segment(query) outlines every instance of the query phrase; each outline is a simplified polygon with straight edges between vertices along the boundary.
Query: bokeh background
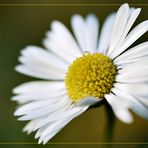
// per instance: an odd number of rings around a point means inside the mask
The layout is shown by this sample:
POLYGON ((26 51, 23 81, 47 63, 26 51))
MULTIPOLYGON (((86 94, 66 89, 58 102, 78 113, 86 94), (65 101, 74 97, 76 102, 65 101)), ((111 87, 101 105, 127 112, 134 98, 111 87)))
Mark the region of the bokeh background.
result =
MULTIPOLYGON (((80 14, 84 16, 90 13, 96 14, 99 17, 100 25, 108 14, 117 10, 120 4, 127 2, 131 4, 130 6, 137 7, 141 7, 142 11, 135 25, 144 20, 148 19, 148 3, 146 6, 146 1, 133 0, 129 1, 93 0, 47 0, 0 0, 0 142, 0 147, 30 147, 28 148, 37 147, 43 147, 40 145, 28 144, 37 142, 34 138, 34 134, 28 135, 22 132, 22 129, 26 123, 24 122, 17 121, 16 117, 12 116, 14 111, 17 106, 16 102, 12 102, 10 99, 12 96, 12 89, 16 86, 22 83, 27 81, 34 80, 33 78, 22 75, 14 71, 14 68, 18 63, 17 59, 20 53, 20 50, 29 45, 35 45, 42 46, 42 40, 45 36, 45 32, 50 29, 50 23, 56 19, 62 21, 71 31, 70 23, 70 19, 73 14, 80 14), (18 5, 1 5, 2 4, 24 4, 22 3, 41 4, 65 4, 67 3, 71 5, 28 5, 16 6, 18 5), (101 4, 103 5, 72 5, 73 4, 79 4, 101 4), (104 5, 106 4, 113 4, 111 5, 104 5), (22 143, 21 145, 16 143, 22 143), (1 144, 6 143, 3 145, 1 144)), ((104 105, 96 108, 91 109, 75 119, 71 122, 49 142, 56 143, 44 146, 53 148, 60 147, 82 147, 80 148, 87 147, 108 147, 108 145, 99 145, 94 143, 107 142, 105 137, 106 133, 107 117, 104 105), (59 142, 60 143, 67 143, 67 144, 55 144, 59 142), (76 143, 74 144, 68 144, 69 142, 76 143), (84 144, 78 144, 79 142, 84 144)), ((144 144, 136 144, 137 143, 148 142, 148 121, 141 118, 134 114, 134 123, 130 125, 125 124, 116 119, 115 122, 114 133, 112 138, 112 142, 135 142, 135 144, 128 145, 120 145, 120 146, 125 147, 147 147, 148 145, 144 144)), ((146 34, 138 40, 135 44, 146 41, 148 39, 148 35, 146 34)), ((113 147, 118 147, 119 145, 110 145, 113 147)))

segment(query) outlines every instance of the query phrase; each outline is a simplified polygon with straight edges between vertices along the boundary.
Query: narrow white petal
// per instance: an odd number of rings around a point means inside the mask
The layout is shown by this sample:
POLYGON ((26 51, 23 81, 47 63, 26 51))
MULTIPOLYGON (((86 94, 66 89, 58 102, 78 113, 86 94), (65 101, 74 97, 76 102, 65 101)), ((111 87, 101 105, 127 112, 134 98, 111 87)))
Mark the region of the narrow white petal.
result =
POLYGON ((54 69, 50 69, 50 67, 46 67, 45 65, 33 65, 29 64, 27 65, 19 65, 15 67, 15 70, 23 74, 30 76, 36 77, 41 79, 54 80, 64 80, 65 76, 65 73, 61 72, 57 69, 53 70, 54 69))
MULTIPOLYGON (((42 132, 42 130, 43 130, 48 126, 53 124, 57 122, 59 120, 53 120, 51 121, 47 119, 51 116, 50 115, 54 114, 57 115, 61 113, 61 112, 65 112, 65 111, 70 109, 71 107, 72 109, 73 104, 72 106, 71 102, 68 103, 66 103, 65 106, 60 106, 55 108, 54 110, 50 108, 50 111, 47 112, 49 113, 45 115, 46 112, 44 112, 44 110, 43 109, 41 114, 40 112, 40 116, 43 112, 43 116, 38 118, 33 119, 32 121, 36 121, 36 123, 34 125, 33 131, 34 131, 38 130, 35 136, 35 139, 39 138, 42 132), (51 111, 52 110, 54 111, 51 111)), ((49 111, 49 108, 48 109, 49 111)))
POLYGON ((120 42, 118 46, 120 46, 124 40, 132 26, 140 13, 141 9, 142 8, 138 8, 136 9, 134 11, 134 9, 130 12, 132 12, 129 17, 128 20, 127 24, 126 25, 125 29, 122 35, 122 40, 121 38, 120 42))
MULTIPOLYGON (((27 118, 29 120, 35 120, 39 118, 44 118, 50 115, 51 114, 56 114, 66 110, 70 105, 72 103, 68 100, 64 101, 65 100, 59 100, 59 102, 55 103, 52 104, 52 103, 43 108, 37 109, 39 110, 35 110, 33 111, 28 113, 27 116, 24 117, 27 118), (50 107, 49 109, 49 105, 51 106, 50 107)), ((38 123, 35 128, 36 129, 38 129, 40 127, 39 123, 38 123)))
POLYGON ((145 97, 138 97, 137 99, 147 106, 148 108, 148 100, 147 96, 145 97))
POLYGON ((69 63, 71 63, 76 57, 81 56, 81 53, 74 39, 69 31, 62 23, 58 21, 53 21, 51 25, 51 31, 49 32, 47 32, 46 37, 43 42, 44 46, 51 51, 69 63))
POLYGON ((27 82, 20 85, 13 89, 13 93, 18 94, 27 93, 31 92, 30 93, 34 92, 45 91, 49 92, 50 91, 55 91, 55 90, 57 91, 65 89, 65 86, 64 81, 30 81, 32 82, 27 82))
POLYGON ((107 55, 110 55, 115 49, 118 44, 119 41, 123 33, 128 19, 129 13, 129 8, 128 4, 123 4, 119 9, 117 12, 113 28, 112 35, 110 43, 109 51, 108 49, 107 55))
POLYGON ((98 18, 94 15, 89 15, 86 17, 87 29, 88 34, 87 37, 88 35, 87 44, 87 50, 90 50, 91 53, 93 51, 96 50, 98 41, 98 35, 99 31, 98 18))
POLYGON ((122 90, 134 96, 147 96, 148 94, 148 84, 147 83, 143 83, 139 84, 140 83, 136 84, 128 84, 120 83, 116 83, 114 86, 114 87, 122 90))
POLYGON ((57 57, 41 48, 33 46, 29 46, 23 50, 22 50, 21 54, 23 55, 18 59, 22 62, 22 65, 17 66, 16 69, 17 71, 27 75, 32 76, 39 78, 46 79, 52 79, 63 80, 67 69, 68 67, 65 62, 61 60, 57 58, 57 57))
POLYGON ((99 29, 98 21, 97 17, 94 15, 88 15, 85 21, 82 17, 83 16, 77 15, 76 15, 72 17, 71 23, 74 33, 79 44, 83 52, 86 51, 93 52, 95 51, 97 47, 98 33, 98 27, 99 29))
POLYGON ((132 62, 134 62, 140 60, 146 56, 148 56, 148 49, 147 51, 148 47, 148 42, 143 42, 145 43, 142 43, 130 49, 122 54, 113 61, 118 65, 128 64, 132 62))
MULTIPOLYGON (((51 114, 48 119, 50 122, 62 119, 63 118, 72 114, 73 112, 74 111, 78 109, 72 109, 70 110, 56 114, 51 114)), ((28 116, 23 116, 18 119, 22 121, 30 120, 30 117, 28 116)))
POLYGON ((148 31, 148 20, 145 21, 136 26, 128 35, 125 39, 125 40, 122 46, 111 55, 112 58, 114 58, 120 54, 124 51, 131 45, 139 38, 145 33, 148 31))
POLYGON ((108 94, 110 95, 105 95, 105 97, 108 102, 111 106, 117 118, 123 122, 128 123, 128 124, 133 122, 133 118, 130 112, 129 111, 129 105, 127 101, 125 100, 124 100, 118 96, 112 95, 114 94, 108 94))
POLYGON ((146 76, 144 76, 140 75, 142 76, 132 77, 130 74, 127 78, 127 76, 123 76, 119 75, 116 77, 116 81, 120 83, 126 83, 124 84, 130 83, 134 83, 132 84, 137 83, 147 83, 148 82, 148 78, 146 74, 146 76))
POLYGON ((61 119, 59 118, 55 118, 55 120, 53 116, 57 117, 61 117, 59 116, 63 117, 60 115, 66 115, 64 114, 70 111, 71 113, 71 109, 72 111, 74 107, 74 103, 73 105, 70 101, 70 103, 65 105, 66 106, 61 107, 64 109, 59 109, 52 114, 50 114, 47 116, 43 118, 41 118, 43 119, 39 121, 36 126, 36 129, 39 129, 44 126, 44 127, 50 123, 51 123, 51 124, 56 122, 61 119), (52 115, 53 119, 51 117, 52 115))
POLYGON ((12 100, 17 101, 22 104, 22 103, 26 103, 30 101, 39 100, 45 100, 47 99, 52 100, 56 100, 63 96, 67 94, 64 82, 62 80, 61 82, 57 81, 46 81, 48 82, 40 81, 33 81, 35 82, 31 82, 25 83, 15 88, 14 88, 13 92, 18 95, 12 97, 12 100))
POLYGON ((129 124, 133 122, 133 118, 132 115, 129 110, 122 110, 118 109, 118 110, 115 109, 114 111, 116 115, 121 121, 126 123, 129 124))
POLYGON ((52 125, 46 129, 47 131, 47 133, 43 133, 40 138, 39 139, 39 143, 43 142, 43 144, 45 144, 54 136, 63 128, 64 128, 64 126, 69 122, 66 118, 65 120, 59 121, 52 125), (43 134, 46 136, 42 136, 43 134))
POLYGON ((140 70, 144 70, 148 68, 148 58, 141 58, 141 60, 133 62, 134 63, 130 63, 125 66, 118 71, 119 74, 126 74, 138 72, 139 73, 142 71, 140 70), (138 66, 138 71, 137 69, 138 66))
POLYGON ((21 51, 21 55, 23 56, 19 57, 20 62, 22 62, 24 64, 38 64, 40 67, 41 63, 43 65, 45 65, 51 68, 55 67, 64 71, 66 71, 68 66, 68 64, 67 64, 62 60, 58 57, 50 52, 42 48, 35 46, 27 46, 26 48, 21 51))
POLYGON ((15 111, 14 115, 18 116, 26 114, 31 111, 36 110, 40 109, 38 108, 43 108, 50 105, 52 103, 48 100, 42 100, 40 101, 34 101, 21 106, 22 107, 20 107, 15 111))
POLYGON ((52 100, 53 101, 49 100, 35 101, 28 103, 24 105, 23 105, 16 110, 14 114, 16 116, 26 115, 27 117, 38 116, 38 115, 43 113, 40 112, 44 112, 43 114, 45 114, 47 110, 47 113, 52 112, 58 109, 60 109, 60 107, 64 105, 67 106, 68 102, 69 103, 66 97, 68 96, 64 96, 64 98, 62 97, 58 99, 52 100))
POLYGON ((138 9, 130 8, 130 9, 128 18, 127 23, 123 32, 123 34, 122 34, 120 39, 118 43, 118 46, 117 46, 115 51, 111 53, 113 54, 109 55, 111 56, 115 53, 114 52, 116 53, 118 49, 119 50, 122 45, 123 44, 126 37, 128 33, 135 21, 139 14, 141 10, 139 7, 138 9))
POLYGON ((81 114, 85 111, 86 111, 87 107, 82 107, 84 108, 78 108, 72 109, 70 112, 72 113, 65 115, 67 116, 62 117, 61 120, 59 120, 53 124, 50 124, 49 127, 45 128, 43 127, 44 129, 44 131, 43 129, 40 135, 39 142, 39 143, 42 142, 45 144, 49 140, 58 132, 69 122, 74 118, 81 114))
MULTIPOLYGON (((22 113, 21 115, 25 115, 21 117, 17 120, 33 120, 39 118, 43 118, 49 116, 51 113, 53 117, 54 113, 55 114, 59 113, 64 110, 66 109, 66 107, 70 104, 70 100, 66 97, 68 96, 65 97, 57 102, 47 102, 47 104, 42 107, 37 107, 32 109, 26 108, 28 109, 25 108, 26 109, 22 111, 22 109, 24 109, 24 107, 23 105, 19 110, 19 113, 22 113), (21 112, 20 111, 21 108, 21 112)), ((29 106, 30 105, 29 102, 27 107, 29 106)))
POLYGON ((106 94, 105 97, 109 104, 115 107, 121 109, 119 108, 124 109, 129 109, 130 107, 130 106, 127 100, 124 99, 119 96, 115 95, 111 93, 110 94, 106 94))
POLYGON ((102 99, 98 99, 94 97, 87 97, 83 99, 76 103, 76 106, 89 106, 93 105, 101 100, 102 99))
MULTIPOLYGON (((147 76, 148 73, 148 65, 141 66, 137 71, 136 67, 133 68, 131 68, 131 71, 128 71, 124 73, 123 71, 120 71, 123 72, 122 74, 119 74, 122 75, 123 77, 125 77, 128 79, 129 78, 133 76, 133 79, 135 77, 139 78, 140 76, 142 77, 142 76, 147 76), (132 71, 133 70, 133 71, 132 71)), ((124 69, 126 71, 126 69, 128 70, 129 67, 125 69, 124 69)), ((146 64, 146 63, 145 63, 146 64)))
POLYGON ((140 102, 138 100, 128 93, 122 90, 115 88, 113 88, 112 91, 118 96, 128 101, 131 107, 131 108, 134 112, 140 116, 141 116, 146 119, 148 119, 148 107, 147 107, 140 102))
POLYGON ((148 84, 147 83, 143 83, 139 84, 140 83, 136 84, 130 84, 116 83, 114 87, 121 90, 126 92, 127 93, 128 93, 133 96, 135 96, 137 100, 138 100, 142 103, 148 107, 148 100, 147 95, 148 97, 148 90, 147 92, 148 88, 148 84))
POLYGON ((131 66, 123 68, 125 69, 119 70, 119 72, 116 78, 117 81, 120 80, 118 81, 123 80, 121 81, 126 80, 132 79, 130 80, 137 78, 138 79, 142 77, 147 77, 147 82, 148 80, 148 66, 146 65, 143 66, 144 65, 138 64, 142 67, 139 67, 138 70, 136 66, 131 66))
POLYGON ((29 134, 35 131, 35 128, 36 124, 40 119, 36 120, 33 120, 28 123, 27 124, 23 129, 23 132, 27 132, 27 134, 29 134))
POLYGON ((148 81, 148 76, 146 75, 147 76, 142 76, 141 78, 141 76, 137 78, 138 77, 126 78, 122 78, 117 76, 116 79, 117 82, 122 83, 127 83, 125 84, 130 83, 134 83, 132 84, 137 83, 147 83, 148 81))
POLYGON ((136 83, 147 82, 148 80, 148 75, 147 77, 148 71, 148 65, 147 67, 148 60, 147 58, 143 58, 145 59, 129 64, 121 69, 119 71, 117 76, 116 77, 116 81, 120 82, 129 83, 129 82, 132 83, 136 83))
POLYGON ((85 28, 86 28, 84 20, 82 17, 83 16, 78 15, 74 15, 71 20, 71 23, 73 31, 80 46, 83 52, 83 49, 85 52, 86 48, 86 43, 84 42, 86 42, 84 37, 86 36, 85 28))
POLYGON ((115 18, 115 13, 114 13, 110 15, 106 18, 106 19, 101 30, 100 36, 99 40, 98 51, 99 52, 106 54, 108 48, 110 43, 112 31, 113 26, 115 18))
POLYGON ((140 69, 147 68, 148 66, 147 67, 148 61, 148 59, 146 55, 145 57, 141 58, 137 61, 135 61, 126 65, 126 66, 121 69, 125 71, 126 71, 126 67, 128 70, 128 68, 132 68, 133 66, 133 68, 138 67, 140 69))
POLYGON ((62 96, 63 96, 67 94, 66 90, 62 91, 54 92, 56 91, 52 92, 43 94, 40 92, 36 93, 24 94, 20 94, 12 97, 11 99, 14 101, 16 101, 21 104, 26 103, 31 101, 40 100, 48 100, 46 99, 52 100, 54 99, 55 100, 61 97, 62 96))

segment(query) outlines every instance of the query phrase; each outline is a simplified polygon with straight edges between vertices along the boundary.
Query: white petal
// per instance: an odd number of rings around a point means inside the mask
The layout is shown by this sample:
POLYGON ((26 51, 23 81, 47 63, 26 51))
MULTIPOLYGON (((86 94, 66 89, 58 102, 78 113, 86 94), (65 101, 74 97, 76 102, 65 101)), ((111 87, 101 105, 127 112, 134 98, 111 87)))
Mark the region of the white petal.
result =
POLYGON ((81 53, 74 39, 69 31, 62 23, 58 21, 53 21, 51 25, 51 30, 49 33, 48 31, 46 37, 43 42, 43 43, 45 47, 60 57, 69 63, 70 63, 77 58, 75 57, 81 56, 81 53))
MULTIPOLYGON (((43 118, 41 118, 43 119, 39 121, 36 126, 36 129, 39 129, 44 126, 44 127, 50 123, 51 123, 51 124, 60 120, 62 120, 62 116, 63 117, 65 118, 65 114, 67 117, 67 115, 71 115, 73 112, 73 110, 78 110, 76 109, 75 109, 75 105, 71 103, 70 104, 66 104, 66 105, 62 107, 64 109, 59 109, 52 114, 50 114, 47 116, 43 118)), ((77 107, 76 105, 76 108, 80 108, 81 107, 77 107)), ((88 108, 87 105, 86 107, 88 108)))
POLYGON ((148 94, 148 84, 146 83, 138 84, 140 83, 136 84, 128 84, 120 83, 116 83, 114 86, 114 87, 122 90, 134 96, 147 96, 148 94))
POLYGON ((121 72, 121 74, 125 74, 128 73, 126 74, 133 73, 134 73, 138 71, 139 69, 139 72, 142 72, 140 70, 144 70, 148 68, 148 58, 141 58, 141 60, 130 63, 125 66, 118 71, 119 75, 121 72), (137 69, 138 66, 138 70, 137 69))
POLYGON ((29 103, 26 104, 20 107, 15 111, 14 115, 18 116, 26 114, 31 111, 39 108, 43 108, 51 103, 47 100, 43 100, 41 101, 36 101, 29 103))
POLYGON ((114 51, 118 44, 119 40, 120 40, 123 33, 128 19, 129 13, 129 8, 128 4, 123 4, 119 9, 117 12, 113 28, 112 35, 110 43, 109 51, 108 49, 107 55, 109 55, 114 51))
POLYGON ((120 97, 128 101, 130 105, 132 110, 137 114, 142 117, 146 119, 148 119, 148 107, 147 107, 140 102, 135 98, 128 93, 122 90, 115 88, 112 89, 112 90, 114 93, 115 94, 120 97))
POLYGON ((42 136, 40 137, 38 142, 39 144, 43 142, 43 144, 45 144, 54 136, 68 123, 66 122, 70 122, 66 119, 64 120, 62 120, 58 121, 46 128, 46 131, 42 132, 44 133, 40 135, 42 136))
POLYGON ((129 31, 137 18, 141 10, 141 8, 136 9, 134 10, 135 9, 132 10, 127 22, 125 29, 120 40, 120 43, 118 43, 119 45, 117 46, 120 46, 123 42, 129 31))
POLYGON ((27 75, 32 76, 39 78, 46 79, 52 79, 63 80, 67 69, 69 67, 63 61, 59 59, 55 56, 44 50, 38 47, 30 46, 28 47, 22 51, 22 55, 19 59, 23 64, 16 67, 16 69, 17 71, 27 75))
POLYGON ((139 38, 146 32, 148 31, 148 20, 145 21, 136 26, 128 35, 125 39, 125 40, 121 47, 112 54, 111 57, 114 58, 120 54, 124 51, 131 45, 139 38))
POLYGON ((142 43, 130 49, 124 53, 122 54, 113 61, 118 65, 127 64, 128 64, 132 62, 134 62, 140 60, 146 56, 148 56, 148 49, 147 51, 148 47, 148 42, 143 42, 145 43, 142 43))
POLYGON ((49 69, 51 68, 44 66, 46 65, 33 65, 30 64, 26 65, 19 65, 15 67, 15 70, 21 73, 26 75, 31 76, 42 79, 53 80, 64 80, 65 76, 65 74, 57 70, 49 69))
POLYGON ((127 93, 132 94, 130 95, 137 97, 135 98, 144 104, 144 105, 148 106, 148 100, 147 95, 148 97, 148 90, 147 92, 148 88, 148 84, 147 83, 135 84, 130 84, 116 83, 114 87, 123 91, 127 93))
POLYGON ((142 77, 147 77, 147 81, 148 79, 148 67, 147 65, 148 61, 147 58, 145 63, 145 61, 143 62, 144 64, 139 63, 141 62, 136 62, 132 64, 130 64, 122 69, 120 70, 119 71, 117 76, 116 77, 117 82, 119 79, 119 81, 122 80, 120 81, 127 80, 136 78, 138 79, 142 77))
POLYGON ((42 48, 35 46, 27 46, 26 48, 21 51, 22 56, 20 57, 19 58, 20 62, 22 62, 24 64, 37 64, 41 65, 39 64, 45 65, 51 68, 54 68, 55 67, 64 71, 66 71, 68 66, 68 64, 67 64, 62 60, 61 59, 50 52, 42 48))
POLYGON ((36 93, 40 91, 46 91, 43 93, 51 91, 56 91, 54 90, 58 91, 66 88, 65 87, 64 81, 33 81, 31 82, 24 83, 13 89, 13 93, 18 94, 26 93, 30 93, 34 92, 36 93))
POLYGON ((126 123, 129 124, 133 122, 133 118, 129 110, 124 110, 116 109, 118 110, 115 109, 114 111, 116 115, 121 121, 126 123))
POLYGON ((70 105, 70 101, 67 98, 63 99, 62 99, 55 103, 50 102, 45 106, 38 108, 30 110, 24 111, 23 114, 20 115, 25 115, 17 119, 23 121, 29 120, 33 120, 35 119, 47 117, 47 116, 56 114, 60 113, 65 110, 66 110, 67 106, 70 105))
POLYGON ((117 82, 124 83, 147 83, 148 81, 148 76, 142 76, 141 78, 141 76, 137 78, 138 77, 128 78, 124 78, 120 79, 122 78, 117 76, 116 79, 117 82))
POLYGON ((114 94, 108 94, 110 95, 105 95, 105 97, 108 102, 111 106, 117 118, 123 122, 128 123, 128 124, 133 122, 133 118, 131 114, 128 109, 129 109, 129 105, 128 102, 124 100, 118 96, 112 95, 114 94))
POLYGON ((147 67, 148 60, 147 58, 143 58, 145 59, 129 64, 122 69, 121 68, 118 72, 118 75, 116 77, 116 81, 127 83, 129 82, 134 83, 141 82, 145 82, 143 81, 147 82, 148 80, 147 73, 148 75, 148 65, 147 67))
POLYGON ((112 53, 110 56, 112 57, 112 55, 114 55, 115 54, 113 53, 115 52, 116 55, 117 50, 119 50, 122 45, 123 44, 126 37, 128 33, 135 21, 139 14, 141 10, 140 8, 137 9, 131 8, 130 9, 128 18, 127 23, 124 30, 122 35, 115 50, 116 51, 113 52, 112 53))
POLYGON ((95 50, 94 49, 96 50, 98 41, 98 35, 99 31, 98 28, 99 30, 98 19, 95 15, 89 15, 86 17, 87 29, 88 35, 87 46, 87 50, 91 49, 90 50, 91 52, 95 50))
MULTIPOLYGON (((39 110, 35 110, 31 112, 30 112, 24 117, 26 121, 27 120, 34 120, 39 118, 43 118, 49 116, 49 114, 56 114, 66 110, 70 105, 72 103, 68 100, 59 100, 59 102, 55 103, 51 104, 53 103, 50 104, 50 109, 49 106, 47 106, 43 108, 37 109, 39 110)), ((39 127, 38 123, 35 128, 36 129, 40 128, 39 127)))
POLYGON ((90 97, 92 96, 88 97, 87 97, 83 99, 76 103, 76 106, 90 106, 95 104, 101 100, 102 99, 98 99, 95 97, 90 97))
POLYGON ((54 82, 50 81, 45 82, 43 81, 34 81, 36 82, 31 82, 25 83, 15 88, 14 88, 13 92, 17 94, 19 94, 13 97, 12 96, 12 100, 18 101, 20 103, 24 103, 35 100, 44 100, 48 99, 52 100, 57 98, 57 99, 62 96, 65 95, 66 95, 66 91, 64 82, 62 80, 61 82, 57 81, 52 81, 54 82))
MULTIPOLYGON (((40 109, 41 112, 40 113, 38 109, 36 109, 36 113, 34 114, 34 117, 36 117, 32 120, 25 126, 24 131, 29 132, 29 133, 34 131, 38 130, 38 131, 35 136, 35 139, 39 138, 42 130, 48 126, 53 124, 59 120, 50 121, 48 120, 48 116, 49 118, 52 113, 52 115, 55 114, 56 116, 60 113, 70 109, 72 105, 70 101, 68 105, 65 101, 65 107, 64 105, 62 106, 60 105, 56 107, 55 106, 54 104, 53 107, 53 108, 52 108, 48 106, 48 111, 47 109, 45 113, 45 108, 44 110, 45 107, 43 108, 40 109), (40 115, 39 115, 35 114, 38 112, 39 112, 40 115), (51 111, 52 109, 53 111, 53 112, 51 111), (47 111, 49 113, 46 113, 47 111), (42 115, 43 113, 43 117, 42 115), (54 108, 55 107, 55 110, 54 108)), ((53 104, 49 105, 52 106, 52 105, 53 104)), ((46 105, 46 107, 46 109, 47 107, 46 105)), ((34 111, 35 112, 35 109, 34 111)), ((33 115, 33 112, 32 113, 33 115)))
POLYGON ((85 21, 82 17, 83 16, 77 15, 76 15, 72 17, 71 23, 74 33, 79 44, 83 52, 86 51, 90 52, 94 52, 95 51, 97 47, 98 35, 98 27, 99 29, 98 21, 97 17, 94 15, 88 15, 85 21))
POLYGON ((16 110, 15 113, 16 116, 25 115, 30 118, 33 116, 37 116, 42 112, 44 112, 44 114, 47 110, 47 113, 52 112, 55 110, 57 110, 57 108, 60 109, 58 108, 62 106, 66 106, 66 105, 69 101, 69 99, 67 99, 67 96, 61 96, 61 97, 57 99, 57 98, 52 99, 54 100, 39 100, 28 103, 24 105, 23 105, 16 110))
POLYGON ((110 15, 109 15, 106 19, 101 30, 99 42, 98 48, 98 52, 106 54, 108 48, 110 43, 112 31, 113 26, 115 18, 115 14, 114 13, 110 15))
POLYGON ((145 97, 138 97, 137 99, 147 106, 148 108, 148 100, 147 96, 145 97))
POLYGON ((23 132, 27 132, 27 134, 29 134, 35 131, 36 124, 40 119, 36 120, 33 120, 28 123, 23 129, 23 132))
POLYGON ((54 99, 55 101, 55 97, 57 99, 61 97, 62 96, 66 95, 67 94, 66 90, 62 90, 64 91, 57 91, 59 92, 55 91, 50 93, 49 92, 44 94, 41 93, 43 92, 34 93, 24 94, 20 94, 12 97, 12 100, 15 101, 16 101, 21 104, 26 103, 31 101, 40 100, 45 100, 47 99, 52 100, 54 99))
POLYGON ((132 76, 125 78, 127 77, 118 77, 117 75, 116 80, 117 82, 122 83, 134 83, 132 84, 137 83, 147 83, 148 81, 148 77, 147 76, 143 76, 133 77, 132 76))
MULTIPOLYGON (((58 113, 56 114, 57 113, 53 114, 50 115, 48 120, 51 122, 54 121, 59 120, 63 118, 72 114, 73 113, 73 109, 68 111, 58 113)), ((17 119, 23 121, 30 120, 30 116, 25 115, 26 116, 19 117, 21 118, 17 119)), ((65 102, 64 103, 68 103, 66 102, 65 102)), ((74 110, 76 110, 75 108, 74 110)), ((62 105, 63 105, 63 104, 62 103, 62 105)), ((66 105, 67 104, 65 104, 65 105, 66 105)))
POLYGON ((43 130, 42 131, 40 135, 39 142, 39 143, 43 142, 45 144, 49 140, 58 132, 69 122, 74 118, 81 114, 85 111, 86 111, 87 107, 82 107, 84 108, 75 108, 69 111, 67 111, 71 113, 66 115, 64 114, 66 113, 63 113, 65 116, 60 119, 62 120, 59 120, 53 124, 50 124, 48 128, 48 125, 47 128, 42 127, 45 129, 43 130))

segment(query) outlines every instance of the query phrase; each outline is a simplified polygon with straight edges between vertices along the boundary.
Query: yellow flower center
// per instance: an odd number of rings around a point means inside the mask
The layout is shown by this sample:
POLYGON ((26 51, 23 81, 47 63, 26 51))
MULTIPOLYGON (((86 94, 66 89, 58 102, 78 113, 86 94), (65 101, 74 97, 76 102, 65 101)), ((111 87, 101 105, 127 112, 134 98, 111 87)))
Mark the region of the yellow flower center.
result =
POLYGON ((116 66, 115 66, 110 58, 102 54, 98 53, 91 54, 89 53, 85 53, 80 57, 73 61, 73 62, 69 67, 65 78, 65 82, 67 90, 67 92, 70 98, 75 102, 85 98, 86 97, 91 96, 95 97, 99 99, 104 97, 104 95, 110 93, 112 87, 114 82, 116 73, 117 73, 116 66))

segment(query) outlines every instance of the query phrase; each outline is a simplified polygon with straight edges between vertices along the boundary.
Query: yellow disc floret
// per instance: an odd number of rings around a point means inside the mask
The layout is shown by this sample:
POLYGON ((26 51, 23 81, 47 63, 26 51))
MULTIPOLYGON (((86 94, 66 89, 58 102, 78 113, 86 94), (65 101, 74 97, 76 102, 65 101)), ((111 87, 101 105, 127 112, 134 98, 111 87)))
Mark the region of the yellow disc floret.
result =
POLYGON ((75 102, 85 98, 85 97, 92 96, 100 99, 104 97, 104 95, 110 93, 113 83, 115 79, 116 71, 116 66, 115 66, 110 58, 104 55, 99 53, 93 53, 95 54, 86 53, 88 54, 83 54, 82 57, 80 57, 73 61, 73 62, 69 67, 65 78, 65 82, 67 90, 67 92, 70 98, 75 102))

